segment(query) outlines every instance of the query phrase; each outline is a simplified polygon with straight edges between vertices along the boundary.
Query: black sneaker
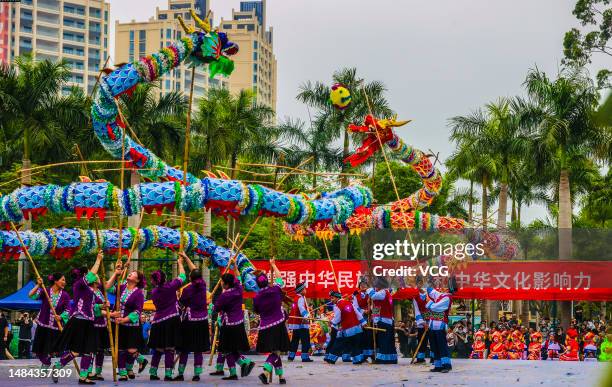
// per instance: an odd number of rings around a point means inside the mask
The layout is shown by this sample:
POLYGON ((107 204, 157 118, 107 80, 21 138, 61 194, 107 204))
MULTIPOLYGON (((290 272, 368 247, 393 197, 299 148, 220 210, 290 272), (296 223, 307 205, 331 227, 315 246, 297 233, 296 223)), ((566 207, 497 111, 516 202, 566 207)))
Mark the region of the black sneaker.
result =
POLYGON ((247 364, 245 364, 241 365, 241 377, 245 377, 249 376, 251 372, 255 366, 255 362, 251 361, 247 364))
POLYGON ((182 375, 176 375, 178 376, 174 377, 173 381, 184 381, 184 376, 182 375))
POLYGON ((426 360, 424 359, 416 359, 414 363, 417 364, 422 363, 426 363, 426 360))
POLYGON ((148 364, 149 363, 147 359, 145 358, 142 363, 139 364, 138 374, 139 372, 139 374, 143 372, 148 364))
POLYGON ((88 379, 79 379, 78 384, 81 385, 95 385, 96 383, 88 379))
POLYGON ((227 376, 220 379, 224 380, 238 380, 238 376, 236 375, 231 375, 229 376, 227 376))
POLYGON ((88 379, 91 380, 103 381, 106 380, 102 376, 98 374, 96 374, 88 376, 88 379))
POLYGON ((450 369, 445 367, 443 368, 442 368, 440 372, 443 373, 447 373, 451 370, 450 369))
POLYGON ((284 378, 279 378, 279 384, 283 384, 283 385, 287 383, 286 379, 284 378))
POLYGON ((193 379, 191 380, 195 382, 200 381, 200 377, 199 375, 195 375, 191 378, 193 379))
POLYGON ((127 375, 123 375, 125 376, 120 376, 118 379, 118 381, 124 382, 122 381, 128 381, 128 379, 127 375))
POLYGON ((222 370, 219 370, 209 373, 210 376, 224 376, 224 371, 222 370))
POLYGON ((443 372, 441 371, 445 368, 439 367, 435 367, 432 369, 430 369, 430 372, 443 372))
POLYGON ((133 371, 128 371, 128 378, 131 379, 135 379, 136 376, 135 375, 133 371))
MULTIPOLYGON (((307 359, 302 359, 302 362, 313 362, 313 360, 309 358, 305 358, 307 359)), ((349 362, 352 360, 348 360, 349 362)))
POLYGON ((258 377, 261 382, 265 385, 269 384, 268 381, 268 377, 264 374, 266 373, 261 373, 258 377))
POLYGON ((158 381, 161 379, 156 375, 150 375, 150 380, 153 381, 158 381))
POLYGON ((171 376, 165 376, 163 380, 166 381, 174 381, 174 378, 171 376))

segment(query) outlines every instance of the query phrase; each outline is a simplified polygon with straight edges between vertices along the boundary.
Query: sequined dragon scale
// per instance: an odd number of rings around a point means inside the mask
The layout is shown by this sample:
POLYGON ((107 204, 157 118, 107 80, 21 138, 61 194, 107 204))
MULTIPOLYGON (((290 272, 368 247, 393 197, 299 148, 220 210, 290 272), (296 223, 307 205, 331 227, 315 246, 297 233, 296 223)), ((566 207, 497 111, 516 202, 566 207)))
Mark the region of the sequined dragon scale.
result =
MULTIPOLYGON (((119 248, 119 229, 100 230, 100 239, 101 247, 97 245, 96 231, 77 228, 44 229, 40 232, 26 231, 19 231, 19 235, 32 257, 50 255, 58 259, 69 259, 78 253, 87 254, 94 254, 100 249, 109 254, 115 254, 119 248)), ((209 257, 214 264, 219 267, 226 267, 231 258, 235 256, 235 264, 241 275, 242 282, 247 290, 252 291, 258 290, 253 273, 255 269, 245 255, 217 245, 213 240, 195 232, 183 232, 184 248, 187 253, 209 257)), ((165 249, 178 250, 180 246, 180 230, 159 226, 151 226, 139 229, 129 228, 124 229, 121 234, 121 247, 124 252, 129 252, 133 246, 140 252, 152 249, 165 249)), ((15 231, 0 231, 0 257, 5 261, 12 259, 18 259, 23 249, 15 231)))

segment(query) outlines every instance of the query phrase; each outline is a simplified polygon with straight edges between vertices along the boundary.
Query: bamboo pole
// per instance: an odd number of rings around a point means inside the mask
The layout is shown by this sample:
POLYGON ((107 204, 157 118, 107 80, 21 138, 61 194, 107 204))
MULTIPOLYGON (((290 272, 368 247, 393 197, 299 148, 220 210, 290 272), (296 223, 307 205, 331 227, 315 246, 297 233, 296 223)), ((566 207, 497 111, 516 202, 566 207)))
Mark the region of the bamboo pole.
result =
MULTIPOLYGON (((59 331, 62 332, 63 331, 63 327, 59 316, 58 316, 49 294, 48 293, 43 280, 35 264, 33 259, 30 254, 28 249, 21 237, 18 230, 13 222, 10 222, 12 228, 15 232, 17 238, 22 248, 24 253, 28 259, 34 272, 37 279, 42 283, 41 287, 46 297, 51 311, 58 326, 59 331)), ((76 370, 78 374, 81 372, 75 358, 73 359, 73 363, 76 370)))
POLYGON ((416 357, 419 351, 426 336, 428 332, 429 326, 427 325, 426 324, 424 332, 412 356, 410 364, 413 364, 416 357))
MULTIPOLYGON (((106 318, 107 328, 109 336, 109 340, 111 352, 111 358, 113 369, 113 380, 116 384, 117 380, 117 374, 118 360, 115 356, 114 341, 112 330, 110 315, 110 307, 106 305, 108 304, 108 298, 105 283, 106 285, 106 276, 105 265, 103 261, 100 263, 102 287, 101 285, 103 295, 105 302, 105 309, 107 314, 106 318)), ((102 245, 100 235, 99 227, 98 223, 96 219, 97 214, 94 214, 94 223, 97 247, 100 252, 102 251, 102 245)))
POLYGON ((333 273, 336 284, 337 290, 340 291, 340 288, 338 278, 335 271, 332 260, 330 256, 330 255, 327 244, 325 239, 322 239, 326 253, 331 268, 333 273))
MULTIPOLYGON (((113 381, 117 384, 117 368, 118 360, 115 356, 114 343, 110 318, 110 307, 108 306, 108 298, 105 283, 106 285, 106 273, 103 258, 100 264, 102 288, 102 292, 105 303, 107 329, 109 336, 109 342, 111 353, 111 359, 113 367, 113 381)), ((98 252, 102 252, 102 245, 100 235, 99 226, 96 218, 98 214, 94 213, 93 218, 97 247, 98 252)), ((85 161, 82 153, 78 144, 75 144, 76 150, 81 161, 85 161)), ((89 175, 87 166, 83 163, 82 167, 87 176, 89 175)))
MULTIPOLYGON (((184 146, 183 165, 183 185, 186 186, 187 184, 187 173, 189 157, 190 136, 191 122, 191 112, 193 101, 194 86, 195 76, 195 67, 196 66, 192 67, 189 100, 188 110, 186 119, 185 142, 184 146)), ((183 233, 185 225, 185 211, 181 209, 180 230, 180 246, 179 251, 183 252, 184 246, 184 240, 183 233)))
MULTIPOLYGON (((122 193, 124 189, 125 179, 125 146, 126 132, 124 128, 121 128, 122 132, 121 160, 120 183, 120 189, 122 193)), ((119 239, 118 253, 116 265, 122 263, 122 253, 123 221, 124 217, 123 214, 119 213, 119 219, 118 223, 119 229, 118 241, 119 239)), ((115 311, 117 312, 120 310, 121 282, 116 278, 116 292, 115 311)), ((119 323, 117 319, 115 321, 115 358, 118 359, 119 337, 119 323)), ((120 116, 123 117, 119 103, 116 99, 114 100, 120 116)))

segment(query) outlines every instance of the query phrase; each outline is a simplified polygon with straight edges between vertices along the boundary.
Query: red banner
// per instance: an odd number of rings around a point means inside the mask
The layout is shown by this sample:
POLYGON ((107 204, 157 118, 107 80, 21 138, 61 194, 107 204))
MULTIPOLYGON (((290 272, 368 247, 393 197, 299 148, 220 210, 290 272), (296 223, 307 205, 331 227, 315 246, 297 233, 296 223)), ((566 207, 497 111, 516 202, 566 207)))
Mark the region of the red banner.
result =
MULTIPOLYGON (((571 300, 612 301, 612 262, 602 261, 550 261, 506 262, 477 261, 470 262, 463 268, 456 269, 453 273, 459 290, 453 295, 457 298, 504 300, 571 300)), ((368 272, 367 262, 355 260, 334 260, 331 264, 326 260, 284 260, 276 262, 286 286, 290 289, 300 282, 307 281, 307 295, 312 298, 327 298, 330 290, 339 288, 344 294, 354 291, 362 274, 368 272)), ((385 272, 387 277, 395 275, 403 277, 413 276, 422 269, 416 268, 414 262, 375 261, 371 264, 375 274, 382 274, 382 269, 393 269, 393 273, 385 272)), ((402 288, 393 297, 399 299, 411 298, 417 294, 417 290, 413 288, 402 288)), ((269 261, 252 261, 256 268, 269 271, 269 261)))

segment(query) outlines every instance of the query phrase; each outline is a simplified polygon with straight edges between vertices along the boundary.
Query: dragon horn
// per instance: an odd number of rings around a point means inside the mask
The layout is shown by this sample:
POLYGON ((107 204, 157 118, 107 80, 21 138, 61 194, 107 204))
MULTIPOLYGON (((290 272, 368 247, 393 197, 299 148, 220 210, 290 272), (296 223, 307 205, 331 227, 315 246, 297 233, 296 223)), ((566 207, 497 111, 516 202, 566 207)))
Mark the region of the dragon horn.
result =
MULTIPOLYGON (((209 22, 208 20, 204 21, 201 19, 199 17, 192 8, 190 11, 192 17, 196 23, 204 32, 208 33, 211 31, 211 27, 209 22)), ((205 18, 208 19, 208 17, 205 18)))
POLYGON ((185 32, 185 33, 190 34, 194 33, 195 32, 195 28, 193 26, 189 25, 188 26, 180 15, 177 17, 181 26, 185 32))

